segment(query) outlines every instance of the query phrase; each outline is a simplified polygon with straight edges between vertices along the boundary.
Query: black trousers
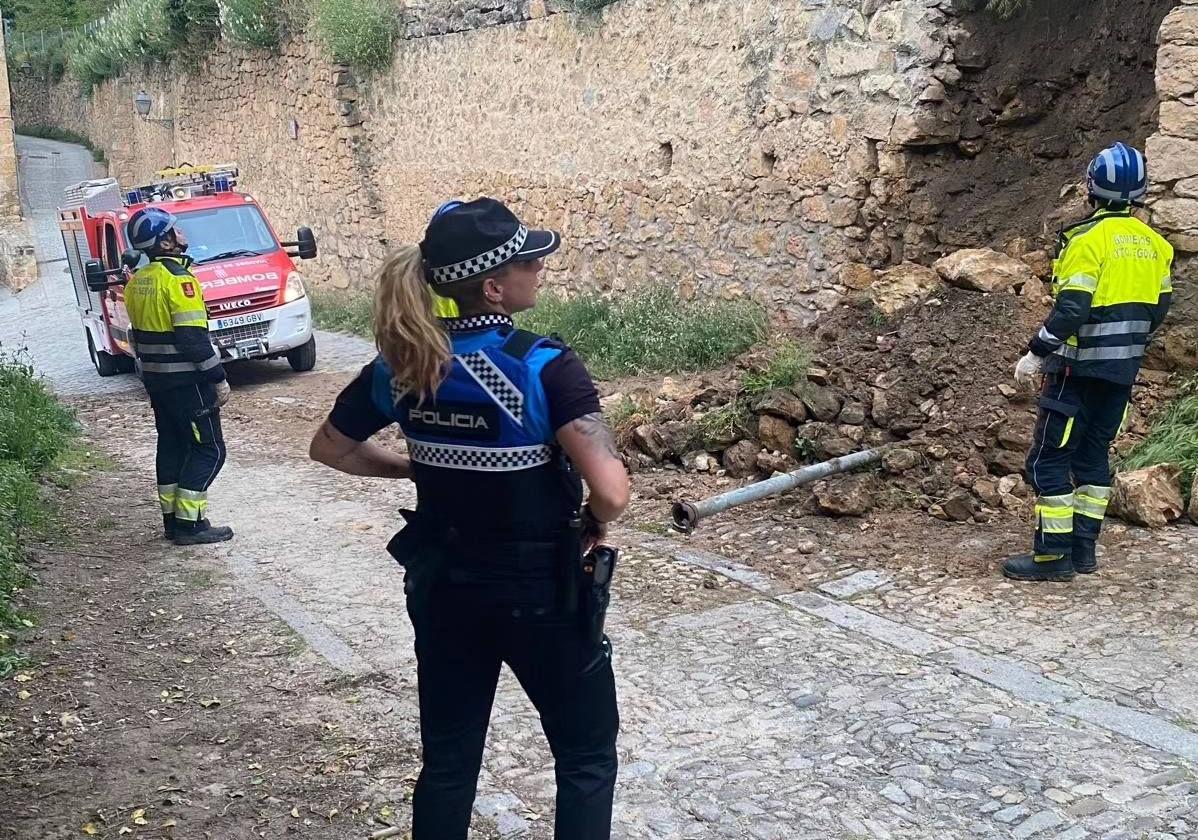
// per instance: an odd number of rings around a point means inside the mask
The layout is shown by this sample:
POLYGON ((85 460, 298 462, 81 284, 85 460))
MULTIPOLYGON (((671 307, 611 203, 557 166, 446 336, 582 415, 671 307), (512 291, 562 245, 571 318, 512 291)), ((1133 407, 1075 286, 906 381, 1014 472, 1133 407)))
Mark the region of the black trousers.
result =
POLYGON ((1097 541, 1110 495, 1109 449, 1126 417, 1132 386, 1100 379, 1074 376, 1068 370, 1046 376, 1040 399, 1040 409, 1031 450, 1027 459, 1027 473, 1037 495, 1034 553, 1041 555, 1071 555, 1074 540, 1097 541))
POLYGON ((180 528, 191 527, 204 518, 207 510, 207 490, 225 463, 226 453, 214 386, 205 382, 150 394, 157 434, 156 470, 159 496, 163 515, 174 515, 180 528))
POLYGON ((502 663, 508 665, 537 710, 554 759, 557 785, 555 832, 556 840, 608 840, 617 767, 616 740, 619 722, 609 645, 597 650, 587 638, 577 618, 561 614, 554 603, 557 586, 552 569, 519 568, 496 558, 483 579, 475 575, 444 574, 426 593, 409 595, 408 610, 415 630, 423 763, 413 798, 413 840, 466 840, 492 706, 502 663))

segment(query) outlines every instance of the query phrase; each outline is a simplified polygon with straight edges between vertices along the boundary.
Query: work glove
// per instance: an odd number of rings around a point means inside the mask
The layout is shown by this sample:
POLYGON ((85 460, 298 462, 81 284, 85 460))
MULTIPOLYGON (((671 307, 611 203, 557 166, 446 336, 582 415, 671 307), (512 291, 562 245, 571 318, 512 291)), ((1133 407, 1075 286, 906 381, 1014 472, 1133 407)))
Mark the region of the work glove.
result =
POLYGON ((1015 368, 1014 375, 1015 381, 1024 388, 1033 389, 1037 384, 1037 378, 1042 374, 1044 360, 1030 351, 1020 358, 1015 368))
POLYGON ((216 406, 223 407, 228 401, 231 394, 231 389, 226 379, 215 384, 216 400, 216 406))

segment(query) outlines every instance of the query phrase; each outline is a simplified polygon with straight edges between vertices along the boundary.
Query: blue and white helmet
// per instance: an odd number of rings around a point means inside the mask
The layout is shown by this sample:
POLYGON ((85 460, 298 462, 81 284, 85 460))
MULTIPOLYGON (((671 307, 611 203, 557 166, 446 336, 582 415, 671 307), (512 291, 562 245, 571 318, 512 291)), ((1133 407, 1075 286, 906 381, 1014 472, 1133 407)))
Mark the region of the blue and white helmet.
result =
POLYGON ((168 211, 155 207, 147 207, 134 214, 127 224, 127 234, 131 247, 140 251, 149 251, 160 245, 165 236, 175 228, 176 222, 176 217, 168 211))
POLYGON ((1141 201, 1147 192, 1148 182, 1146 158, 1140 151, 1122 142, 1117 142, 1097 155, 1089 165, 1087 175, 1089 193, 1092 197, 1106 201, 1129 203, 1141 201))

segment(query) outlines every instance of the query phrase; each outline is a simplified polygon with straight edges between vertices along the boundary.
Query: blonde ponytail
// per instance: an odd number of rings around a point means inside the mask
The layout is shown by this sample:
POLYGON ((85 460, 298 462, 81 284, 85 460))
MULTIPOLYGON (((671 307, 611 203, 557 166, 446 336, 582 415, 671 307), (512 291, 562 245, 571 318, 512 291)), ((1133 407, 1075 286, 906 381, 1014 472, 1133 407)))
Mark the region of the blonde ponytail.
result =
POLYGON ((374 333, 379 350, 397 380, 421 401, 432 395, 443 382, 451 356, 450 343, 434 312, 434 295, 424 277, 422 257, 418 246, 408 244, 389 256, 378 272, 373 319, 374 333))

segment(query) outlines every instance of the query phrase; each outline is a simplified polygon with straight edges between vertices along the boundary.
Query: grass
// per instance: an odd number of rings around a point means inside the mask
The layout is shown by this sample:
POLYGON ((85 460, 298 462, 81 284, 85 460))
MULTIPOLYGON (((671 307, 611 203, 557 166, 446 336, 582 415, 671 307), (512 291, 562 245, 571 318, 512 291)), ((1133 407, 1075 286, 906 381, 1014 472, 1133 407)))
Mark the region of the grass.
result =
POLYGON ((1187 494, 1193 491, 1193 479, 1198 467, 1198 376, 1194 376, 1183 384, 1176 399, 1153 424, 1148 434, 1120 464, 1121 469, 1132 470, 1164 463, 1174 463, 1182 468, 1183 489, 1187 494))
POLYGON ((77 428, 73 415, 53 398, 21 355, 0 350, 0 674, 12 668, 15 655, 11 649, 12 637, 2 628, 32 626, 30 621, 17 613, 12 603, 13 594, 28 583, 28 576, 23 566, 29 541, 46 534, 52 520, 51 508, 43 493, 41 481, 51 474, 63 453, 67 452, 75 439, 77 428))
POLYGON ((106 159, 105 152, 101 149, 96 148, 88 137, 68 129, 37 124, 16 125, 15 130, 16 134, 74 144, 87 148, 95 161, 103 163, 106 159))
POLYGON ((320 328, 331 331, 351 333, 368 339, 373 339, 372 325, 373 301, 370 295, 312 289, 310 295, 314 323, 320 328))
POLYGON ((789 341, 784 341, 777 346, 765 367, 751 372, 743 378, 742 387, 745 393, 755 395, 782 388, 792 388, 805 383, 811 360, 811 354, 805 347, 789 341))
POLYGON ((584 293, 569 298, 544 294, 536 309, 521 315, 517 320, 522 328, 547 335, 557 334, 583 358, 594 375, 604 379, 627 375, 693 372, 718 367, 763 339, 768 329, 765 311, 755 303, 715 301, 693 302, 680 300, 671 288, 654 285, 618 298, 608 298, 595 293, 584 293))
POLYGON ((695 421, 697 434, 706 448, 718 448, 736 435, 737 431, 745 428, 752 417, 747 406, 740 398, 708 411, 695 421))
POLYGON ((270 49, 277 47, 284 34, 283 17, 278 14, 277 4, 266 0, 220 0, 220 16, 222 33, 230 40, 246 46, 270 49))
POLYGON ((313 23, 317 34, 336 61, 370 73, 389 65, 395 43, 399 36, 399 23, 396 7, 388 0, 316 0, 313 23))

